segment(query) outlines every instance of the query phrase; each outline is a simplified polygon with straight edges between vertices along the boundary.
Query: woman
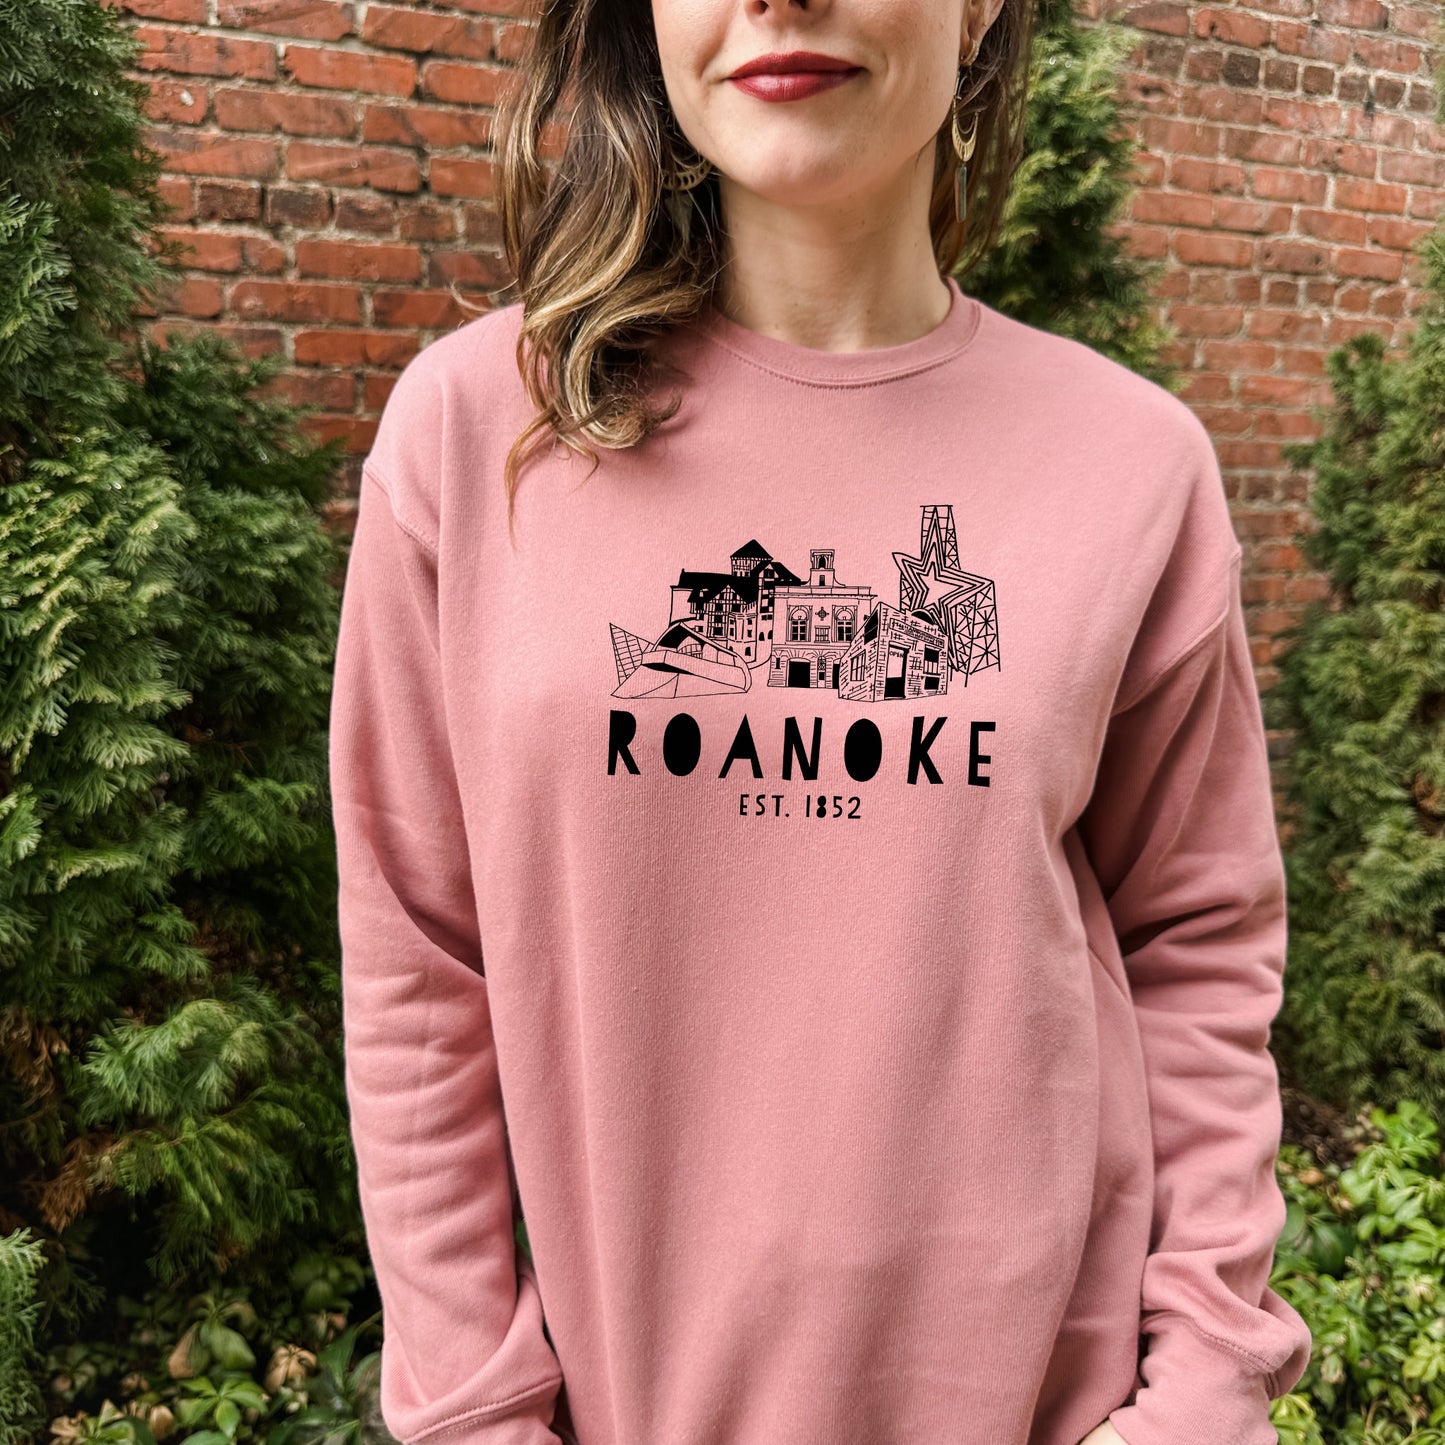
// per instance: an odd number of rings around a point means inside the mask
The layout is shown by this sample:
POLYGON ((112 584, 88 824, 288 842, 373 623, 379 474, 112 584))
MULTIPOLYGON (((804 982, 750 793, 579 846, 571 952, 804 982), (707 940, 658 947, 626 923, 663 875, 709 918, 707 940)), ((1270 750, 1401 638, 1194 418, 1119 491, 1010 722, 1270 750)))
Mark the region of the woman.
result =
POLYGON ((366 1225, 385 1309, 381 1409, 402 1441, 603 1445, 1264 1445, 1270 1406, 1305 1370, 1309 1331, 1266 1281, 1285 1208, 1274 1175, 1281 1112, 1268 1039, 1284 962, 1284 890, 1262 726, 1239 597, 1239 550, 1210 438, 1182 401, 1089 349, 1011 320, 962 291, 954 269, 986 246, 1017 147, 1030 4, 999 0, 547 0, 499 141, 502 221, 520 296, 429 345, 400 375, 367 458, 337 661, 332 736, 349 1096, 366 1225), (537 150, 565 88, 576 102, 555 168, 537 150))

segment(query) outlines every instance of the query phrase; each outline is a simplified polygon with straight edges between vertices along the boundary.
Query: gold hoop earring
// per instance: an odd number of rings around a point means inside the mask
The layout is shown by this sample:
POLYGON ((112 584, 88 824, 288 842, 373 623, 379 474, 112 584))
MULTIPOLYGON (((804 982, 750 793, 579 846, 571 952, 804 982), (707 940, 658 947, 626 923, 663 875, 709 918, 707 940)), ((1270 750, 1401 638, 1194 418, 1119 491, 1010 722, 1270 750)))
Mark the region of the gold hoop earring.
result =
POLYGON ((699 155, 697 159, 679 168, 664 164, 661 171, 663 188, 668 191, 685 192, 692 190, 710 174, 713 168, 712 163, 706 158, 699 155))
POLYGON ((959 81, 951 111, 951 127, 953 144, 958 160, 955 181, 955 209, 958 222, 964 223, 967 212, 967 164, 974 152, 977 140, 978 115, 976 111, 972 114, 969 132, 966 138, 961 132, 959 124, 959 104, 962 98, 960 94, 963 79, 970 70, 978 52, 977 46, 973 52, 960 66, 959 81))

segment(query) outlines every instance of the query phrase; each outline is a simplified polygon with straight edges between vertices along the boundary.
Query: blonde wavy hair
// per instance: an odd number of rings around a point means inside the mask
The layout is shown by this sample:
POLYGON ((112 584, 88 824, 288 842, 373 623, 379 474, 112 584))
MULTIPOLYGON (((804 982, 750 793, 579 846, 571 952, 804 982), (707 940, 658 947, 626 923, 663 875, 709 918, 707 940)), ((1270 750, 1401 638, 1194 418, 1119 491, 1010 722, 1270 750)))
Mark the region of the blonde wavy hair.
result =
MULTIPOLYGON (((499 110, 496 150, 503 245, 513 281, 498 291, 524 303, 516 362, 537 414, 513 443, 503 468, 510 526, 520 470, 539 449, 560 442, 598 464, 597 449, 634 446, 675 413, 681 398, 654 405, 650 347, 663 332, 696 317, 713 294, 722 259, 722 230, 716 170, 691 192, 666 192, 662 174, 691 154, 666 97, 649 0, 543 0, 512 89, 499 110), (565 140, 553 167, 543 161, 544 131, 560 126, 565 140), (569 85, 573 96, 569 114, 561 105, 569 85)), ((954 193, 956 163, 949 115, 938 133, 929 220, 939 272, 962 275, 982 257, 997 236, 1010 179, 1022 149, 1029 52, 1037 0, 1007 0, 984 36, 958 107, 960 130, 966 136, 977 115, 977 143, 968 168, 967 222, 956 221, 954 193)))

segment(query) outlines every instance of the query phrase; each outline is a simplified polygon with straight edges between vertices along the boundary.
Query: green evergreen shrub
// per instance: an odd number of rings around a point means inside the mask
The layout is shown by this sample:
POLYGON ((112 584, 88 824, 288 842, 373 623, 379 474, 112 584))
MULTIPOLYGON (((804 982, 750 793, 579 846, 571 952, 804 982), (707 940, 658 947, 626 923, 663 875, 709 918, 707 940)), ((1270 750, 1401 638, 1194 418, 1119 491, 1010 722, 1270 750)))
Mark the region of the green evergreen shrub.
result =
POLYGON ((1023 156, 1011 183, 999 241, 966 279, 966 290, 1005 313, 1033 326, 1076 339, 1169 388, 1178 390, 1184 380, 1163 357, 1172 333, 1156 316, 1154 287, 1165 266, 1129 251, 1120 225, 1136 187, 1137 142, 1128 135, 1120 96, 1123 64, 1141 42, 1140 30, 1114 18, 1083 24, 1067 0, 1041 0, 1031 61, 1023 156))
POLYGON ((112 9, 88 0, 0 2, 0 766, 0 1226, 12 1233, 0 1256, 2 1432, 35 1430, 49 1407, 11 1373, 26 1350, 59 1364, 67 1404, 95 1414, 133 1371, 163 1368, 164 1333, 131 1336, 133 1310, 203 1293, 241 1290, 280 1317, 288 1303, 290 1265, 310 1248, 362 1250, 340 1061, 334 858, 326 791, 326 729, 342 555, 317 513, 339 460, 338 444, 312 445, 300 429, 301 413, 271 396, 278 360, 248 361, 211 334, 154 341, 131 331, 165 274, 154 156, 140 144, 145 87, 123 75, 141 49, 112 9))
POLYGON ((1310 527, 1297 538, 1300 551, 1329 580, 1330 596, 1310 606, 1290 637, 1278 684, 1266 698, 1269 720, 1293 734, 1288 773, 1290 937, 1285 1004, 1275 1032, 1288 1073, 1308 1094, 1353 1109, 1368 1101, 1388 1107, 1412 1098, 1438 1117, 1445 1106, 1445 231, 1436 231, 1421 246, 1428 279, 1427 299, 1404 356, 1388 357, 1379 335, 1365 332, 1330 354, 1327 362, 1334 398, 1318 440, 1289 447, 1289 460, 1314 468, 1310 527))

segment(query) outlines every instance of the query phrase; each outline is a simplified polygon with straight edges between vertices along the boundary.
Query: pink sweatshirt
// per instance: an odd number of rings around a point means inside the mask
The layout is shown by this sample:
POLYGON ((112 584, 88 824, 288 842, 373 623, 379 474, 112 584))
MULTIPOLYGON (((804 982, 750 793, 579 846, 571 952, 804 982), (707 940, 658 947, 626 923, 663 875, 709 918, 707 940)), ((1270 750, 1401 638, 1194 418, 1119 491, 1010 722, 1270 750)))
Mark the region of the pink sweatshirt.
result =
POLYGON ((509 540, 501 463, 531 413, 514 361, 519 305, 474 319, 423 350, 397 380, 366 461, 335 674, 331 756, 341 887, 346 1070, 366 1228, 385 1307, 381 1411, 401 1441, 526 1445, 1073 1445, 1107 1416, 1128 1445, 1266 1445, 1270 1402, 1298 1381, 1311 1353, 1307 1325, 1266 1283, 1285 1211, 1274 1173, 1282 1116, 1268 1032, 1281 998, 1286 902, 1262 722, 1240 602, 1239 550, 1210 437, 1183 401, 1091 350, 1008 318, 950 284, 952 310, 924 337, 869 352, 821 353, 742 328, 719 313, 663 339, 683 408, 637 449, 602 452, 599 470, 561 448, 523 472, 509 540))

